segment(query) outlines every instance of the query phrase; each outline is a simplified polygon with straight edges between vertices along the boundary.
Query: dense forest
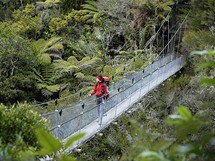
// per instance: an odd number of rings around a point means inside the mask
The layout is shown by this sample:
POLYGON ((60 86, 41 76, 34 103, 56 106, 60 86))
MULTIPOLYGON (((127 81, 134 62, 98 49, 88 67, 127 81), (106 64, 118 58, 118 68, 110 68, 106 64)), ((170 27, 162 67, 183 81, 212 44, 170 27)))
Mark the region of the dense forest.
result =
MULTIPOLYGON (((68 96, 81 91, 84 95, 88 93, 94 82, 94 77, 98 72, 110 77, 114 75, 116 80, 120 78, 123 74, 123 69, 127 61, 131 61, 133 56, 138 53, 142 52, 144 57, 143 48, 148 39, 154 34, 161 23, 174 5, 173 1, 130 1, 103 1, 71 2, 72 6, 68 1, 49 1, 44 2, 30 1, 25 3, 21 1, 17 2, 8 1, 1 3, 3 13, 1 15, 1 75, 1 85, 0 102, 6 105, 24 101, 37 103, 68 96)), ((136 61, 136 67, 141 67, 157 53, 151 52, 151 55, 145 55, 145 61, 136 61)), ((127 72, 135 69, 131 67, 126 68, 127 72)))
MULTIPOLYGON (((0 128, 0 160, 37 160, 49 154, 55 160, 102 160, 206 160, 210 161, 214 159, 215 142, 214 123, 215 92, 214 88, 215 22, 215 0, 209 0, 93 0, 89 1, 79 0, 48 0, 44 1, 30 0, 23 1, 3 0, 0 4, 0 112, 1 119, 0 128), (95 77, 98 73, 110 77, 114 76, 115 81, 120 80, 125 72, 132 72, 147 66, 158 53, 157 45, 152 44, 149 52, 144 49, 145 44, 156 32, 162 24, 170 19, 170 28, 174 29, 174 25, 178 20, 182 20, 189 12, 186 29, 183 36, 180 53, 190 54, 187 65, 173 78, 169 81, 165 82, 163 86, 150 93, 152 100, 143 99, 142 103, 134 106, 137 110, 132 114, 123 116, 118 120, 118 124, 105 129, 103 137, 97 137, 82 147, 83 151, 73 153, 69 155, 64 151, 73 141, 81 136, 71 139, 64 145, 46 131, 50 123, 38 113, 54 110, 54 104, 47 104, 46 108, 33 105, 70 96, 70 101, 75 102, 77 93, 81 93, 82 97, 87 97, 95 81, 95 77), (55 142, 54 146, 48 146, 50 142, 55 142), (141 58, 136 58, 135 55, 141 55, 141 58)), ((160 44, 162 40, 157 40, 160 44)))

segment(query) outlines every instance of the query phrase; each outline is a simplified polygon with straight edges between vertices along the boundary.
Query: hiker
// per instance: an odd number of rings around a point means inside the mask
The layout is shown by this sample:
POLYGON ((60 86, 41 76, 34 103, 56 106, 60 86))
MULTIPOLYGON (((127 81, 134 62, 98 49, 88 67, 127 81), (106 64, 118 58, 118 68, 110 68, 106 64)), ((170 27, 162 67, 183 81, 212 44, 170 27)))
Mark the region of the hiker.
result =
POLYGON ((96 95, 96 99, 98 111, 99 121, 99 125, 103 124, 102 123, 103 109, 104 104, 103 100, 106 100, 107 98, 108 93, 107 92, 107 86, 105 82, 104 84, 104 79, 101 75, 97 75, 99 76, 96 76, 96 85, 95 83, 94 88, 90 95, 94 95, 94 94, 96 95))

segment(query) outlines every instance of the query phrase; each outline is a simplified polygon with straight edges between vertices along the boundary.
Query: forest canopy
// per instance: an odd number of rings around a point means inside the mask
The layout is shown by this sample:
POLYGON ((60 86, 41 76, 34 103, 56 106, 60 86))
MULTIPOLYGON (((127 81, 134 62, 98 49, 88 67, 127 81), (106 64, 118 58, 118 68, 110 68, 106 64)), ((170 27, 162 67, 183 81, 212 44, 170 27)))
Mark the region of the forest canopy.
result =
POLYGON ((59 0, 33 1, 29 0, 27 1, 4 1, 0 3, 0 27, 5 29, 1 31, 1 52, 0 56, 1 62, 1 88, 4 89, 0 94, 2 103, 9 104, 26 101, 33 103, 48 101, 52 99, 58 99, 81 91, 84 95, 88 94, 94 82, 94 76, 99 73, 110 77, 114 75, 116 80, 120 79, 123 75, 123 70, 124 66, 128 66, 127 71, 134 71, 134 66, 140 68, 147 64, 150 59, 156 55, 156 53, 145 54, 143 50, 145 44, 155 33, 161 22, 166 21, 165 17, 171 10, 174 5, 174 1, 170 0, 166 1, 157 1, 121 0, 117 1, 111 0, 87 1, 73 1, 59 0), (134 55, 139 52, 145 61, 136 61, 134 65, 129 66, 125 63, 131 60, 134 55))

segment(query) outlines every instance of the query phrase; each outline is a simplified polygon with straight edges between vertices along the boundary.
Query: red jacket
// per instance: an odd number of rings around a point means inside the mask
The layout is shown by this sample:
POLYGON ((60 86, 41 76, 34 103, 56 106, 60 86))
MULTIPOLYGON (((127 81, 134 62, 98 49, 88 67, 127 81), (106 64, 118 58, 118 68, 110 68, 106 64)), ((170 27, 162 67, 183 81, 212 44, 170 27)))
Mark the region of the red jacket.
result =
POLYGON ((99 82, 95 84, 94 87, 93 92, 92 90, 91 95, 95 95, 94 94, 98 97, 101 97, 103 94, 105 99, 106 99, 108 93, 107 92, 107 87, 105 83, 99 82))

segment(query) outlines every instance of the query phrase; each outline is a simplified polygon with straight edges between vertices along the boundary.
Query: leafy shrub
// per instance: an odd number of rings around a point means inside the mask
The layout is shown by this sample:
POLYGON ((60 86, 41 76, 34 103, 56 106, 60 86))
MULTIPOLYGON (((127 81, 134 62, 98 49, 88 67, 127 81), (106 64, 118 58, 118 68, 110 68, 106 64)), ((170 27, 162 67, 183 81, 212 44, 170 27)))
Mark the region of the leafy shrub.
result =
POLYGON ((34 147, 38 147, 38 145, 36 137, 35 132, 34 133, 35 128, 43 127, 47 129, 48 125, 47 121, 43 118, 37 113, 30 110, 31 106, 30 104, 25 103, 23 104, 18 104, 11 107, 7 107, 1 104, 0 107, 0 118, 1 116, 0 127, 1 131, 0 132, 0 138, 3 145, 12 144, 16 144, 17 137, 18 137, 22 138, 23 142, 25 142, 19 145, 23 147, 20 149, 25 149, 31 146, 34 147))

